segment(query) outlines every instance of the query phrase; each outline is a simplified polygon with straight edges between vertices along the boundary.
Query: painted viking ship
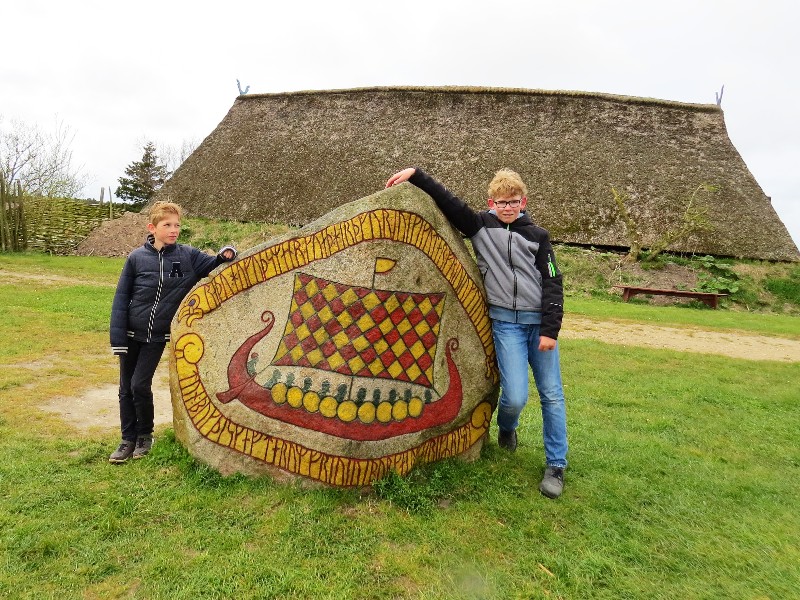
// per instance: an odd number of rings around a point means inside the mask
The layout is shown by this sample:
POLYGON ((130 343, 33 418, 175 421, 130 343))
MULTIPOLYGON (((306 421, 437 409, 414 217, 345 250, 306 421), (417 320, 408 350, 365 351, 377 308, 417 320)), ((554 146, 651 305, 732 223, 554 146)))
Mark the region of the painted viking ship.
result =
MULTIPOLYGON (((248 338, 233 354, 227 372, 229 389, 216 395, 219 401, 226 403, 236 400, 251 409, 271 418, 338 437, 362 441, 382 440, 447 424, 458 415, 462 404, 462 384, 451 353, 459 346, 456 338, 448 340, 444 347, 448 388, 439 394, 436 388, 435 361, 445 294, 384 290, 371 287, 354 286, 295 271, 293 296, 282 337, 269 364, 263 368, 255 346, 273 330, 276 318, 270 310, 262 314, 263 328, 248 338)), ((391 259, 377 259, 375 273, 387 272, 395 264, 391 259)))

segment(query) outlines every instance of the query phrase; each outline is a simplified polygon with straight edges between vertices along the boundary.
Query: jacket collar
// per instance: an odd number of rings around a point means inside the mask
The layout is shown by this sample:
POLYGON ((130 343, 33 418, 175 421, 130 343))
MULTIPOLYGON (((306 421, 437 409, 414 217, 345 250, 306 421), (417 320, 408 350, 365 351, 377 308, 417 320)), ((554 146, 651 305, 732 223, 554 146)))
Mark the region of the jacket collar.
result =
MULTIPOLYGON (((149 233, 146 238, 145 247, 151 251, 156 253, 160 253, 154 246, 155 239, 153 234, 149 233)), ((174 252, 178 245, 177 243, 170 245, 166 245, 162 248, 161 253, 164 254, 168 254, 174 252)))

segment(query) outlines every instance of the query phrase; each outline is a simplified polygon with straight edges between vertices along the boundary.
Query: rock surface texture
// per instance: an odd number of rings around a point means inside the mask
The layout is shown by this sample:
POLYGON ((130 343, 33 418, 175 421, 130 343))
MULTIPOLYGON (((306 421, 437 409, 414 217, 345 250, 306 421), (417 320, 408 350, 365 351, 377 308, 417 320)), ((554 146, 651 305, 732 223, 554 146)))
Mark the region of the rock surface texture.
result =
POLYGON ((456 456, 475 458, 485 440, 498 391, 494 351, 481 277, 464 243, 426 194, 405 184, 344 205, 302 229, 242 253, 236 261, 222 267, 188 294, 173 320, 170 351, 170 380, 176 436, 194 456, 225 474, 236 472, 294 478, 335 486, 364 487, 393 469, 403 475, 416 465, 456 456))

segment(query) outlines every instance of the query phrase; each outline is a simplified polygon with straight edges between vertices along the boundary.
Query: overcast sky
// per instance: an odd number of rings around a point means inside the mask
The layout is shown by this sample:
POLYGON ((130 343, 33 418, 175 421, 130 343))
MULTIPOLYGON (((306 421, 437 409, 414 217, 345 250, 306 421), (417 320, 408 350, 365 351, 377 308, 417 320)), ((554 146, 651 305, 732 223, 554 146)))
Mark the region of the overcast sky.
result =
POLYGON ((723 107, 729 136, 796 242, 800 246, 800 122, 798 118, 800 39, 800 3, 789 0, 671 0, 667 2, 580 0, 560 2, 534 0, 320 1, 269 2, 140 0, 136 2, 11 0, 1 10, 3 52, 0 61, 0 113, 6 126, 13 118, 54 132, 57 119, 74 132, 73 161, 92 177, 84 195, 98 198, 101 185, 115 188, 127 165, 141 158, 143 141, 176 147, 187 141, 201 142, 224 117, 238 94, 236 79, 253 94, 379 86, 427 86, 460 85, 599 92, 711 104, 724 84, 723 107))

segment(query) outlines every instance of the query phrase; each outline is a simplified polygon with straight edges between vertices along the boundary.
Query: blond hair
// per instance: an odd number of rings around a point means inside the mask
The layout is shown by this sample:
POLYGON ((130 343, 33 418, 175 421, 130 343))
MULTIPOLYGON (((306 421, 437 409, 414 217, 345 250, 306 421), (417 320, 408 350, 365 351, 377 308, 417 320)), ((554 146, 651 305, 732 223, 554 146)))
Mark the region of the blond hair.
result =
POLYGON ((516 172, 507 168, 501 168, 495 175, 488 187, 488 194, 490 198, 507 198, 518 195, 523 196, 527 196, 527 188, 520 175, 516 172))
POLYGON ((182 208, 177 204, 170 201, 156 201, 151 207, 149 211, 149 222, 154 225, 157 225, 160 221, 164 219, 169 215, 175 215, 180 219, 182 215, 182 208))

